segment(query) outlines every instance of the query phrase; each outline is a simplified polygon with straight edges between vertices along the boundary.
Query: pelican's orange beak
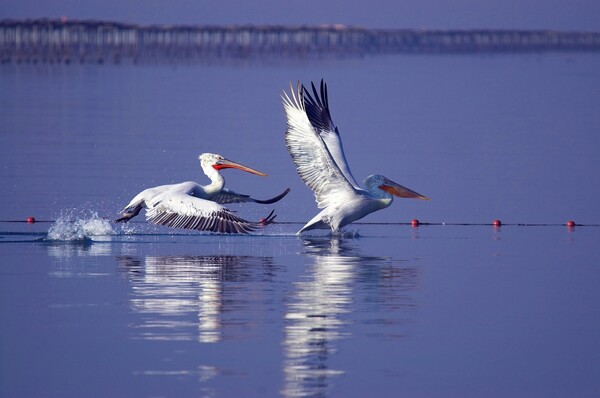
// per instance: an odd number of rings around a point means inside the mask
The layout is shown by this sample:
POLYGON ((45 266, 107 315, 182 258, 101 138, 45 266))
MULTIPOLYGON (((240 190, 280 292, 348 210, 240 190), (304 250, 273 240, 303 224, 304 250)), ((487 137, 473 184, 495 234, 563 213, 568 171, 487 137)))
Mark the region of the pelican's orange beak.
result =
POLYGON ((233 168, 248 172, 254 174, 261 176, 267 176, 267 174, 258 171, 248 167, 232 161, 226 159, 222 159, 218 161, 212 166, 212 167, 217 170, 229 168, 233 168))
POLYGON ((401 185, 394 182, 388 179, 386 179, 383 184, 379 186, 379 188, 395 196, 403 198, 412 198, 424 200, 429 200, 429 198, 401 185))

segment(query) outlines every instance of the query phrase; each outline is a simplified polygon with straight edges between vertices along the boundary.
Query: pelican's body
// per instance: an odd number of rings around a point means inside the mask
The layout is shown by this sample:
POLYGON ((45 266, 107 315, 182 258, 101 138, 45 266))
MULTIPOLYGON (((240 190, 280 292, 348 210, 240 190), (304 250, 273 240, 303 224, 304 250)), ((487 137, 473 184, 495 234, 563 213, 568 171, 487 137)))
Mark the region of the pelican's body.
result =
POLYGON ((264 204, 274 203, 282 198, 288 193, 289 189, 274 198, 262 200, 252 198, 248 195, 240 194, 224 188, 225 181, 219 170, 225 168, 235 168, 262 176, 267 175, 253 169, 228 160, 217 154, 205 153, 199 156, 203 171, 211 180, 211 184, 203 186, 192 181, 149 188, 136 195, 124 209, 120 218, 116 222, 127 221, 139 214, 142 208, 146 208, 146 219, 153 223, 173 227, 225 233, 247 233, 255 229, 259 226, 271 223, 275 217, 272 211, 270 215, 260 222, 251 222, 238 217, 221 204, 233 203, 254 202, 264 204))
POLYGON ((313 229, 330 229, 334 232, 338 232, 343 227, 366 216, 371 213, 385 208, 391 205, 393 198, 390 194, 382 194, 378 195, 378 192, 370 192, 360 188, 351 192, 338 194, 339 203, 328 205, 304 226, 299 233, 313 229))
POLYGON ((327 90, 325 83, 321 81, 320 97, 313 83, 312 87, 314 99, 303 85, 299 85, 295 93, 292 88, 291 95, 284 93, 283 100, 287 123, 285 136, 287 147, 300 177, 314 193, 319 208, 324 209, 307 223, 298 233, 314 229, 331 229, 333 233, 339 233, 341 228, 350 223, 358 220, 375 211, 383 209, 391 205, 394 196, 408 198, 429 199, 424 196, 398 184, 381 175, 370 175, 365 181, 365 188, 361 188, 356 182, 346 161, 339 133, 331 118, 328 105, 327 90))

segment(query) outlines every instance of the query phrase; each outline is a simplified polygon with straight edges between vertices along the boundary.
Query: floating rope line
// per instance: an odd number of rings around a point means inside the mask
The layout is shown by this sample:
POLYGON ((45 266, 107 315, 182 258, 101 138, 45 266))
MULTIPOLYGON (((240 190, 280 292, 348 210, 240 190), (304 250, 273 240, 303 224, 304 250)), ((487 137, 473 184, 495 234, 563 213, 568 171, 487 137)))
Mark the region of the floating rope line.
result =
MULTIPOLYGON (((504 223, 497 219, 496 219, 489 223, 473 222, 422 222, 417 219, 414 219, 409 222, 354 222, 353 225, 407 225, 415 227, 422 226, 492 226, 496 227, 507 226, 534 227, 545 227, 566 226, 571 228, 576 227, 600 227, 600 224, 589 224, 575 223, 572 219, 564 223, 504 223)), ((30 224, 39 223, 53 223, 57 221, 53 220, 37 220, 33 217, 29 217, 24 220, 0 220, 0 223, 26 223, 30 224)), ((304 225, 306 222, 298 221, 275 221, 274 224, 287 225, 304 225)), ((145 223, 145 221, 130 221, 130 223, 145 223)), ((71 220, 70 222, 75 222, 75 220, 71 220)))
MULTIPOLYGON (((404 225, 416 227, 421 226, 493 226, 497 228, 504 226, 536 227, 553 227, 557 226, 578 227, 600 227, 600 224, 596 224, 564 223, 503 223, 500 225, 493 223, 462 223, 440 222, 420 222, 416 223, 412 221, 410 222, 353 222, 352 225, 404 225)), ((276 224, 304 225, 306 222, 296 222, 292 221, 288 222, 281 221, 277 221, 273 223, 276 224)))

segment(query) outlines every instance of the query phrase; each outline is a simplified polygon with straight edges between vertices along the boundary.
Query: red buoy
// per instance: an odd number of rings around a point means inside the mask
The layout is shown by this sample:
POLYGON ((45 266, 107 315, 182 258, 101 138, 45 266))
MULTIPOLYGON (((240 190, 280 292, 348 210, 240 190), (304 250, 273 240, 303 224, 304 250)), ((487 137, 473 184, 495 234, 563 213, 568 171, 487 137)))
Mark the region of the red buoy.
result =
POLYGON ((570 221, 567 221, 566 226, 570 228, 571 228, 575 227, 576 223, 572 220, 568 220, 570 221))
POLYGON ((36 221, 34 217, 31 216, 27 218, 27 223, 35 223, 36 221))
POLYGON ((411 221, 411 225, 414 227, 418 227, 420 224, 420 223, 418 219, 414 219, 411 221))
POLYGON ((492 224, 493 224, 494 227, 501 227, 502 223, 499 219, 495 219, 492 224))

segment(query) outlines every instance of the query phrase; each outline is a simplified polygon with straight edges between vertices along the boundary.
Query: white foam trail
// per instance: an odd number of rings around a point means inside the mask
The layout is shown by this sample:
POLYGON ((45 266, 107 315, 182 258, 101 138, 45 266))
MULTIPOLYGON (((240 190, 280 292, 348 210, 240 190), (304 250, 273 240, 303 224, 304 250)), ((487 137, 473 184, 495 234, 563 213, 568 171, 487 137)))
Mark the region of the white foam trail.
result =
POLYGON ((48 231, 47 236, 43 239, 53 241, 77 241, 90 240, 94 237, 112 235, 117 234, 109 221, 98 216, 97 212, 92 212, 82 215, 73 215, 73 212, 68 212, 68 214, 61 214, 51 226, 48 231))

